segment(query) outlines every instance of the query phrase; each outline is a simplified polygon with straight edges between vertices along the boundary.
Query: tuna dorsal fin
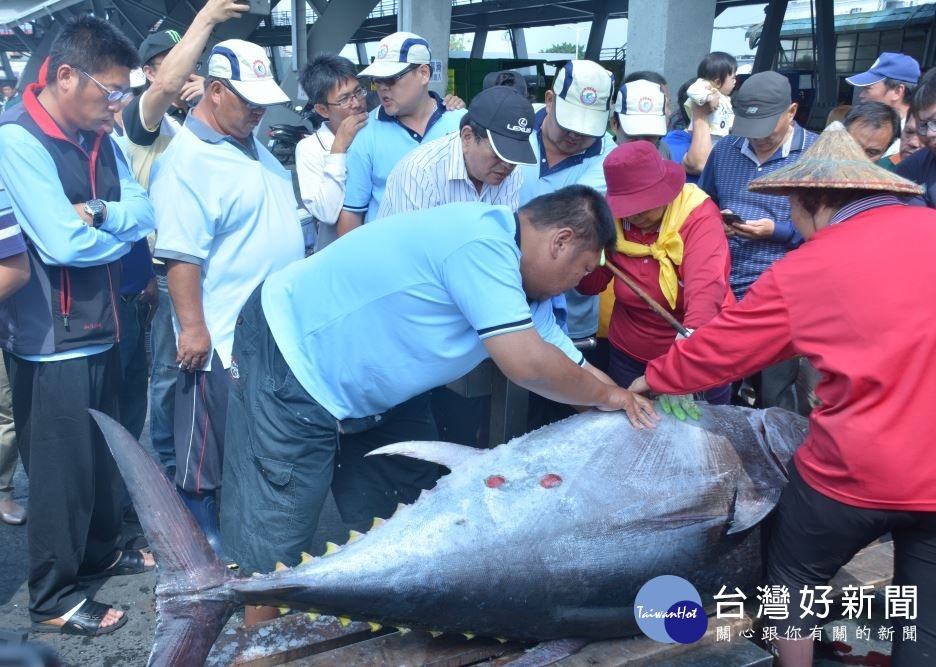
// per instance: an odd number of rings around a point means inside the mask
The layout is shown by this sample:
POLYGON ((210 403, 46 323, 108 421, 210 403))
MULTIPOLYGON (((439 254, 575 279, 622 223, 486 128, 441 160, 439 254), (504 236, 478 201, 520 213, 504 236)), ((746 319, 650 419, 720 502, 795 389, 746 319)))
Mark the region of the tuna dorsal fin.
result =
POLYGON ((439 464, 451 469, 476 457, 484 454, 483 450, 471 447, 443 441, 406 441, 378 448, 368 453, 367 456, 376 455, 400 455, 432 462, 439 464))

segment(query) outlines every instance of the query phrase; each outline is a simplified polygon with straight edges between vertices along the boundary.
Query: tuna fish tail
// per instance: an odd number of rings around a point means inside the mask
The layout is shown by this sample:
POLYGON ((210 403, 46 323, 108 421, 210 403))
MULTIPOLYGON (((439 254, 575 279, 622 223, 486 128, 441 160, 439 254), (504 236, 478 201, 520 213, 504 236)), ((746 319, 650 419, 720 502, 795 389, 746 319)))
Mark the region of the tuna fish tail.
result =
POLYGON ((237 604, 226 584, 235 578, 215 554, 178 495, 172 482, 165 477, 158 465, 123 427, 105 414, 90 409, 91 415, 99 426, 122 474, 146 536, 157 558, 157 582, 156 589, 157 623, 155 640, 149 664, 163 666, 200 665, 205 662, 212 645, 237 604))

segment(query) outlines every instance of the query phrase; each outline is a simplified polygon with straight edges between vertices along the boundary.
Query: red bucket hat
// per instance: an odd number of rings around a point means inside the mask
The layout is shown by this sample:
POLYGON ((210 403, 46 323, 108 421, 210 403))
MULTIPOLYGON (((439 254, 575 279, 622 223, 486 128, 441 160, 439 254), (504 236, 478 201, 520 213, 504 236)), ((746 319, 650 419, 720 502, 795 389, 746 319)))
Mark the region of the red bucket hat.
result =
POLYGON ((607 188, 606 199, 615 218, 623 218, 668 204, 674 200, 685 184, 685 173, 681 166, 669 160, 663 160, 655 146, 647 141, 636 141, 623 144, 615 148, 605 159, 603 166, 607 188))

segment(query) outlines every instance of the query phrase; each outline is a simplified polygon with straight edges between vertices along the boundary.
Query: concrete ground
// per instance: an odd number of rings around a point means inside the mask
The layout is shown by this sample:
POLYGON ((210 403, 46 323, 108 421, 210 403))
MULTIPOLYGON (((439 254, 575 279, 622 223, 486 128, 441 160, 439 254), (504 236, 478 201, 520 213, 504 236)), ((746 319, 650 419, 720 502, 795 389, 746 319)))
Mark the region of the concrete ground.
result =
MULTIPOLYGON (((145 665, 151 648, 155 627, 154 588, 156 579, 154 571, 140 575, 116 577, 98 582, 88 589, 89 596, 124 610, 128 617, 126 625, 114 633, 94 638, 67 636, 55 634, 29 634, 29 642, 39 642, 53 649, 64 665, 85 666, 128 666, 145 665)), ((16 642, 30 630, 28 611, 26 526, 10 526, 0 522, 0 666, 10 664, 3 659, 3 640, 16 642)), ((348 530, 341 521, 334 504, 329 496, 316 537, 316 553, 323 553, 325 541, 346 542, 348 530)), ((28 507, 28 480, 20 464, 15 477, 15 498, 28 507)), ((143 445, 150 450, 148 422, 141 439, 143 445)), ((231 619, 231 624, 239 624, 242 618, 238 615, 231 619)))

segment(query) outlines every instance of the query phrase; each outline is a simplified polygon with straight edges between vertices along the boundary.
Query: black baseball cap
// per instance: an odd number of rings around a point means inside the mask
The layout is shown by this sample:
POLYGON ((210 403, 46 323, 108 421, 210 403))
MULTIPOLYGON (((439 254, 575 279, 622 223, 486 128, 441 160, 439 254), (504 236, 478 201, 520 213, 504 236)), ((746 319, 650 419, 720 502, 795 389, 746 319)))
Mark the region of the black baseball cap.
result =
POLYGON ((501 160, 513 164, 536 164, 537 160, 531 145, 530 140, 534 124, 534 111, 531 103, 512 88, 505 86, 495 86, 482 91, 473 98, 467 112, 467 117, 486 130, 487 136, 495 153, 501 160))
POLYGON ((181 35, 175 30, 162 30, 148 35, 139 47, 139 54, 142 66, 146 64, 153 58, 161 53, 171 50, 181 39, 181 35))
POLYGON ((774 71, 765 71, 750 76, 742 85, 732 100, 733 111, 735 115, 731 134, 754 139, 765 138, 773 132, 781 115, 788 110, 792 102, 791 86, 788 78, 774 71))

